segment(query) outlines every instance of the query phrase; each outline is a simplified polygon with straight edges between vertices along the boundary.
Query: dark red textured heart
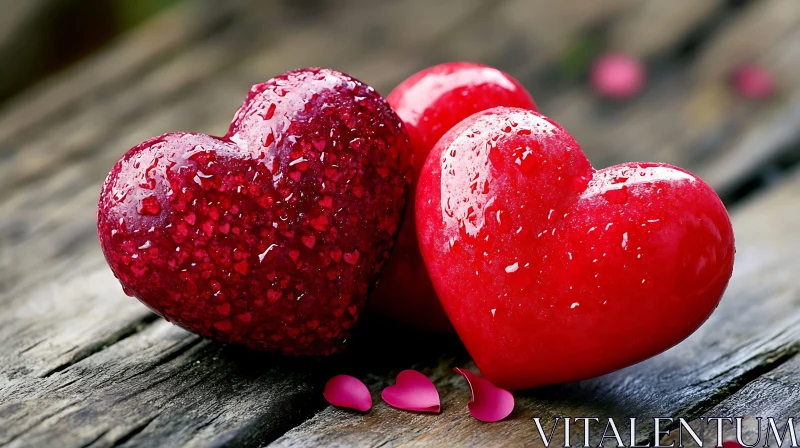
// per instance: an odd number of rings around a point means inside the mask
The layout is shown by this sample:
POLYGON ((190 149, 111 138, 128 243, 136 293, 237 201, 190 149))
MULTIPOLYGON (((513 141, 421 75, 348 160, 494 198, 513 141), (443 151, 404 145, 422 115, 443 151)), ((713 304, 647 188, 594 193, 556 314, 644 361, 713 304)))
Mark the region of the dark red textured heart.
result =
POLYGON ((437 143, 420 174, 416 200, 417 228, 421 251, 437 293, 449 317, 483 375, 498 386, 512 390, 587 378, 619 369, 659 353, 684 339, 706 320, 718 304, 732 272, 734 252, 733 231, 724 206, 712 189, 693 174, 672 166, 653 163, 629 163, 595 171, 573 138, 557 124, 531 110, 496 108, 473 115, 453 128, 437 143))
POLYGON ((287 73, 252 88, 224 137, 195 134, 167 134, 147 141, 129 150, 112 169, 102 189, 98 213, 98 233, 106 259, 128 294, 133 295, 166 319, 201 335, 258 349, 294 355, 326 355, 340 350, 391 250, 403 210, 411 173, 409 139, 396 115, 374 89, 345 74, 325 69, 304 69, 287 73))

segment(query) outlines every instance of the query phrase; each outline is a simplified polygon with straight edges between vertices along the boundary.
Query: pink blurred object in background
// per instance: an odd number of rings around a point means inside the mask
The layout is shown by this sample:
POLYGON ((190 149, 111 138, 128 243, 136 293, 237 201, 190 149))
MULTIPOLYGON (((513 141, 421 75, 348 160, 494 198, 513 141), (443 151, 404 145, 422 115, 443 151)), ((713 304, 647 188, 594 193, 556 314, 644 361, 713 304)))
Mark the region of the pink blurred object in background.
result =
POLYGON ((591 83, 596 92, 604 96, 615 99, 624 99, 629 98, 639 93, 645 83, 646 73, 644 65, 636 59, 623 53, 607 53, 598 57, 593 64, 591 71, 591 83))
POLYGON ((750 99, 764 99, 772 96, 776 89, 776 84, 771 72, 763 67, 756 64, 747 63, 739 66, 733 71, 731 80, 734 90, 743 97, 750 99))

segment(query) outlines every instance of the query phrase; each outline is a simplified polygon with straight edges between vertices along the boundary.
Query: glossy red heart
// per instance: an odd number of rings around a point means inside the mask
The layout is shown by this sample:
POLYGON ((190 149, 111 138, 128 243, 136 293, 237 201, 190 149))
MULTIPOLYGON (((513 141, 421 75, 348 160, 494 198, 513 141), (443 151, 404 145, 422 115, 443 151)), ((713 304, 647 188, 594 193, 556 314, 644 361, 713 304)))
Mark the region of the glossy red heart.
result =
POLYGON ((420 372, 413 370, 404 370, 398 374, 395 385, 386 387, 382 392, 382 397, 385 402, 393 407, 405 410, 413 411, 437 413, 440 411, 440 400, 437 389, 431 380, 425 375, 420 372))
POLYGON ((449 317, 483 375, 500 387, 514 390, 593 377, 636 363, 671 347, 692 333, 715 310, 732 272, 734 249, 732 227, 722 202, 709 186, 689 172, 661 163, 629 163, 595 171, 573 138, 553 121, 534 112, 510 108, 496 108, 471 116, 454 127, 437 143, 420 174, 416 200, 417 228, 421 251, 437 293, 449 317))
POLYGON ((163 317, 191 331, 207 337, 289 355, 328 355, 342 349, 392 248, 404 207, 411 174, 409 139, 399 119, 374 89, 347 75, 327 69, 296 69, 252 88, 224 137, 171 133, 147 141, 129 150, 113 167, 103 187, 98 210, 98 234, 107 261, 125 289, 163 317))

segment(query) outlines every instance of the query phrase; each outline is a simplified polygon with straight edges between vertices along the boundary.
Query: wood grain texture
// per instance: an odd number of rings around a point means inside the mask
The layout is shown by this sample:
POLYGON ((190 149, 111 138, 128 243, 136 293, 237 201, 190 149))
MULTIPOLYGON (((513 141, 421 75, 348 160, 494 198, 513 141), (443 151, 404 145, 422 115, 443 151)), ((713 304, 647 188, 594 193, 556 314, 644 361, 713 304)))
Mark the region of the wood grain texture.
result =
MULTIPOLYGON (((733 217, 737 246, 737 257, 734 275, 720 306, 709 321, 688 339, 672 349, 645 362, 599 378, 576 383, 548 387, 517 393, 515 411, 507 421, 491 424, 480 423, 467 414, 468 390, 464 381, 450 370, 454 365, 475 369, 471 362, 461 363, 450 358, 439 363, 421 366, 423 371, 435 380, 442 398, 443 412, 441 416, 421 415, 393 410, 379 400, 379 391, 392 382, 397 371, 372 371, 367 379, 377 404, 370 414, 363 416, 330 407, 276 441, 273 445, 283 447, 313 445, 336 446, 419 446, 429 445, 499 446, 505 443, 529 446, 541 442, 531 417, 541 417, 545 423, 558 416, 614 418, 622 422, 633 416, 643 419, 664 416, 694 418, 737 389, 800 351, 800 280, 796 275, 796 259, 800 254, 800 237, 795 230, 800 224, 800 172, 796 172, 790 180, 776 190, 757 198, 737 209, 733 217)), ((643 425, 637 435, 651 439, 652 426, 643 425)), ((786 409, 776 408, 770 416, 787 418, 786 409)), ((582 440, 582 427, 574 427, 573 440, 582 440)), ((604 427, 591 427, 595 441, 604 427)))
MULTIPOLYGON (((797 423, 800 415, 800 356, 795 356, 777 368, 764 374, 704 413, 708 417, 744 417, 742 428, 742 442, 747 445, 770 446, 779 446, 771 430, 768 438, 769 422, 767 417, 773 417, 778 431, 783 431, 788 418, 794 418, 796 435, 800 439, 800 427, 797 423)), ((717 442, 717 431, 716 422, 709 424, 698 419, 690 422, 691 428, 702 431, 705 446, 711 446, 717 442)), ((724 422, 722 440, 737 440, 735 422, 724 422)), ((673 441, 677 441, 680 434, 676 431, 662 440, 662 445, 668 445, 673 441)), ((697 448, 696 442, 684 435, 684 443, 687 448, 697 448)), ((782 446, 787 447, 791 446, 791 439, 787 436, 782 446)))
MULTIPOLYGON (((273 439, 312 414, 321 404, 319 384, 323 381, 318 368, 297 365, 231 349, 201 339, 163 321, 143 316, 138 325, 106 339, 110 347, 96 346, 94 353, 76 353, 69 361, 22 380, 5 381, 0 391, 0 446, 106 446, 130 444, 140 446, 204 446, 235 442, 251 447, 273 439)), ((58 355, 57 347, 44 340, 28 349, 29 356, 58 355)))

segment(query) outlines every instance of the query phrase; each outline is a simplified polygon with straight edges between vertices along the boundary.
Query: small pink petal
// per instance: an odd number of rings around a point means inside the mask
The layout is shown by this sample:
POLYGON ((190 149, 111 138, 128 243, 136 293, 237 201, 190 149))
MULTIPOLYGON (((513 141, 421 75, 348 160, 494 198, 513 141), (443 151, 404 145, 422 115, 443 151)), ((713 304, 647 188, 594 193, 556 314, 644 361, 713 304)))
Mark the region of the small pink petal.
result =
POLYGON ((740 444, 736 441, 724 441, 722 445, 723 448, 745 448, 740 444))
POLYGON ((436 413, 440 412, 440 400, 437 389, 433 383, 426 375, 414 370, 404 370, 398 374, 395 385, 389 386, 382 391, 382 397, 385 402, 393 407, 405 410, 436 413))
POLYGON ((469 385, 471 393, 471 399, 468 405, 468 409, 473 417, 481 421, 488 422, 495 422, 503 419, 510 415, 514 407, 514 397, 509 391, 496 387, 488 380, 468 370, 458 368, 454 368, 455 371, 463 376, 469 385))
POLYGON ((623 53, 607 53, 597 58, 594 62, 591 71, 591 83, 597 92, 607 97, 617 99, 624 99, 636 95, 643 87, 645 83, 646 73, 644 65, 636 59, 623 53))
POLYGON ((326 384, 323 394, 326 400, 332 405, 340 407, 354 409, 365 412, 371 409, 372 405, 372 399, 369 391, 365 384, 356 378, 348 375, 338 375, 331 378, 326 384))
POLYGON ((763 67, 753 64, 743 64, 734 70, 732 76, 732 83, 734 88, 738 94, 746 98, 753 99, 763 99, 772 95, 776 88, 775 82, 771 73, 763 67))

